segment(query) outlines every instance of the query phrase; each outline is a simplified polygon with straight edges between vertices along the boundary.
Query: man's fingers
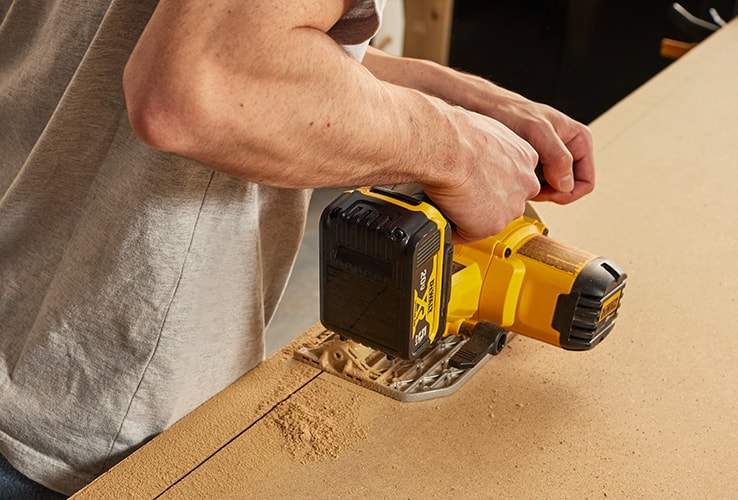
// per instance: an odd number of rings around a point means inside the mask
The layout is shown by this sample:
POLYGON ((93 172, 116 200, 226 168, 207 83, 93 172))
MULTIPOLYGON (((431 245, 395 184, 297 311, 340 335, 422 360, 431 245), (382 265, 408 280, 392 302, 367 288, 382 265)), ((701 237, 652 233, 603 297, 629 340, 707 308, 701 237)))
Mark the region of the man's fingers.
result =
POLYGON ((573 167, 574 160, 572 155, 562 142, 559 151, 552 155, 550 151, 541 151, 539 152, 543 169, 543 174, 548 185, 558 192, 567 193, 571 192, 575 186, 575 177, 573 167))

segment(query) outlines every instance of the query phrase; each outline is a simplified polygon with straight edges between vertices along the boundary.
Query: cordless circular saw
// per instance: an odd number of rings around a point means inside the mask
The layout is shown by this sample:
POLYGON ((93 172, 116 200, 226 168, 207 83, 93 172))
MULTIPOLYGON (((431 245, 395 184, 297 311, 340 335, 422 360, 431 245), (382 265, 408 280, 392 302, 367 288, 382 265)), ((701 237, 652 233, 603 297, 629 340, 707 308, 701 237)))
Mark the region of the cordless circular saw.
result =
POLYGON ((379 187, 366 187, 345 192, 325 208, 320 221, 320 269, 321 321, 327 329, 393 357, 411 361, 445 337, 453 335, 467 337, 468 341, 448 362, 459 368, 472 367, 488 354, 497 354, 504 346, 508 333, 517 333, 564 349, 578 351, 594 348, 612 331, 622 298, 626 275, 620 267, 609 260, 569 246, 550 238, 546 227, 538 218, 525 215, 511 222, 501 233, 471 244, 451 245, 451 224, 437 208, 421 196, 412 196, 379 187))

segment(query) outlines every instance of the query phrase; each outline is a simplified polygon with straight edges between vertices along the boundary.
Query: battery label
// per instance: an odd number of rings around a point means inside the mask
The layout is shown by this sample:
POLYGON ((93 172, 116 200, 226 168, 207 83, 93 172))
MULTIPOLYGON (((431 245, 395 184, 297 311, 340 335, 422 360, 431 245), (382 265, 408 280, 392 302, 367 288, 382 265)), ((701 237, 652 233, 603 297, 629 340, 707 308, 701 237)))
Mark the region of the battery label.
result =
POLYGON ((427 260, 426 264, 422 266, 416 276, 416 281, 414 285, 414 303, 413 326, 413 348, 419 347, 429 336, 432 330, 435 317, 434 313, 436 277, 434 272, 435 268, 435 257, 427 260))
POLYGON ((535 236, 518 249, 518 254, 540 262, 557 269, 570 274, 576 274, 580 272, 584 266, 596 256, 587 252, 568 246, 544 236, 535 236))

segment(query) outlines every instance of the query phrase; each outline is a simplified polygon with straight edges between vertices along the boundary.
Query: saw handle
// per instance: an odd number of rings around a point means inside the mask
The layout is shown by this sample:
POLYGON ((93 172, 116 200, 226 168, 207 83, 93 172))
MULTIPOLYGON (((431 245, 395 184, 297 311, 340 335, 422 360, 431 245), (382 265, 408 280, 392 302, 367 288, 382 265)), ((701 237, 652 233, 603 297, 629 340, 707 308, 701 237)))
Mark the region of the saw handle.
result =
POLYGON ((535 174, 540 184, 541 188, 542 188, 549 185, 545 177, 543 169, 543 164, 539 162, 536 167, 535 170, 535 174))

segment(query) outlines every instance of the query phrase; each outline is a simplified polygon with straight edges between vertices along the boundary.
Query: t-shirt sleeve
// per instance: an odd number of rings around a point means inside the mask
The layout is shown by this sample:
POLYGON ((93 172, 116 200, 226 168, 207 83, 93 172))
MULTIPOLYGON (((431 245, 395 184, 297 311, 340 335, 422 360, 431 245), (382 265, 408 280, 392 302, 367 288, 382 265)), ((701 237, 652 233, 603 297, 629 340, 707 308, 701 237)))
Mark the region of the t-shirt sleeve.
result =
POLYGON ((381 23, 381 14, 386 0, 357 0, 354 6, 328 31, 328 35, 332 37, 336 42, 342 45, 361 45, 370 40, 377 32, 381 23))

